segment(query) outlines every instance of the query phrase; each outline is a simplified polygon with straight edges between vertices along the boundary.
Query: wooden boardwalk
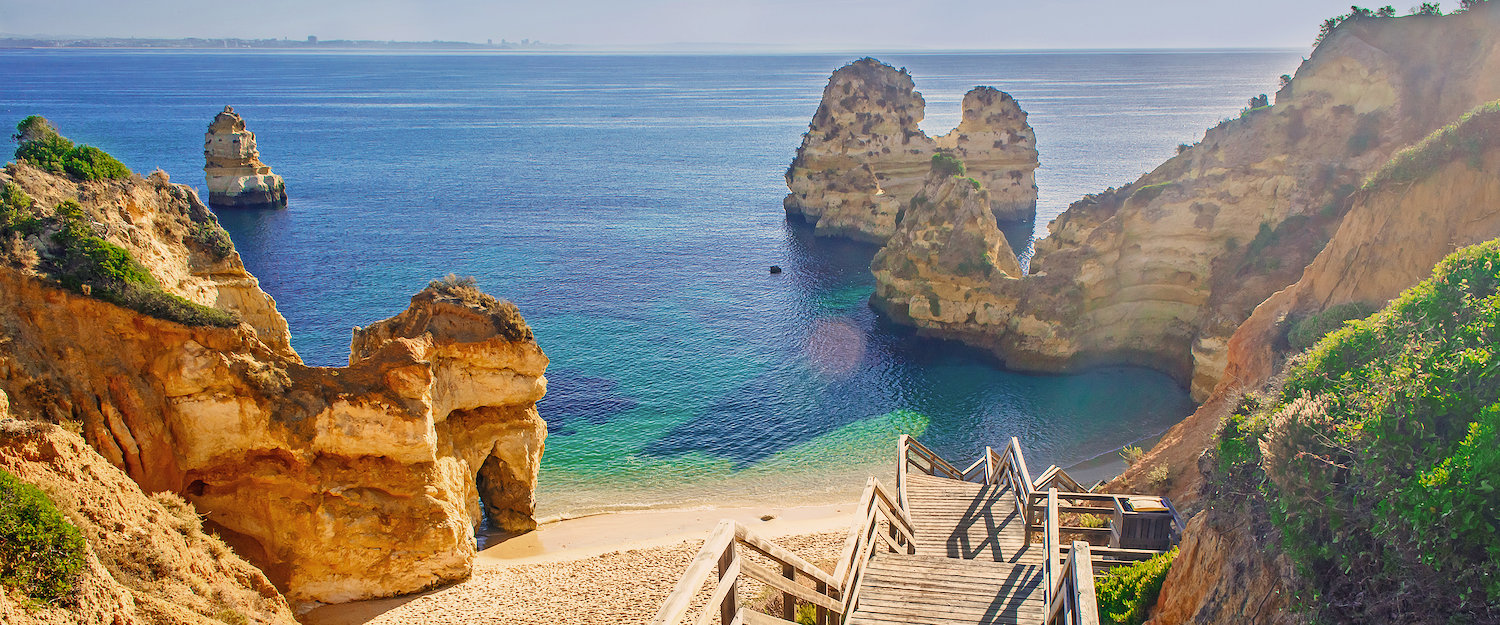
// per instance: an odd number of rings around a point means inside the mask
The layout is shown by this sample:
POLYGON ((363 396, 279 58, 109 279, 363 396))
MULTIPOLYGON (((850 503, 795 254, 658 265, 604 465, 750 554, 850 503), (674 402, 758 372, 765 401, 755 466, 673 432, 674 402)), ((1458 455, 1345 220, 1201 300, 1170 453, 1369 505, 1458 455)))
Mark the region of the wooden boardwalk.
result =
POLYGON ((915 534, 916 554, 882 552, 872 558, 857 607, 846 622, 852 625, 876 625, 1037 624, 1043 622, 1043 545, 1026 543, 1023 517, 1016 511, 1015 498, 1007 486, 979 484, 913 473, 908 475, 905 490, 915 534))

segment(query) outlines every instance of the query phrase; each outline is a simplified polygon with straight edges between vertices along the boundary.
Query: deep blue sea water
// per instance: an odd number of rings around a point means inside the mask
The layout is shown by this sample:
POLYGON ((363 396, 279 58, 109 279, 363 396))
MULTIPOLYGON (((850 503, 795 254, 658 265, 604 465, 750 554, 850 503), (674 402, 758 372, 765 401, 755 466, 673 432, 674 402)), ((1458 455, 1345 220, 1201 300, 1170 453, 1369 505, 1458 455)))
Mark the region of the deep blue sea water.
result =
MULTIPOLYGON (((160 168, 203 191, 202 132, 224 104, 234 105, 257 135, 262 158, 288 181, 288 211, 220 213, 246 263, 290 321, 294 346, 311 365, 345 364, 351 328, 398 313, 427 281, 451 272, 476 276, 485 290, 517 302, 552 361, 542 413, 550 428, 538 497, 543 517, 636 507, 762 501, 795 502, 852 497, 869 473, 890 474, 896 435, 910 432, 956 460, 1020 435, 1034 466, 1076 463, 1160 432, 1193 409, 1183 389, 1161 374, 1134 368, 1107 368, 1071 376, 1032 376, 1001 371, 983 356, 887 326, 869 310, 871 246, 814 238, 782 213, 783 175, 831 72, 855 56, 409 54, 47 50, 0 52, 0 123, 11 125, 30 113, 43 114, 74 140, 102 147, 139 172, 160 168)), ((911 71, 929 106, 923 128, 937 135, 957 124, 962 93, 983 83, 1012 93, 1031 116, 1042 160, 1038 230, 1080 196, 1134 180, 1294 69, 1300 58, 1293 52, 1050 53, 876 55, 911 71)), ((1023 224, 1008 229, 1018 250, 1032 230, 1023 224)))

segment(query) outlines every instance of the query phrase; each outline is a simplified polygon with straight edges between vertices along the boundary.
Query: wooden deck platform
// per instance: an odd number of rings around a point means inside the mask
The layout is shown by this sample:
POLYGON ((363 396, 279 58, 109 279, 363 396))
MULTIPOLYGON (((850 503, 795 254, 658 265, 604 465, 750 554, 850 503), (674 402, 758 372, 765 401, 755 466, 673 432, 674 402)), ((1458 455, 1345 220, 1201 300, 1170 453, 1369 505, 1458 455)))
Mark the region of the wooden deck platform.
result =
POLYGON ((871 561, 857 607, 846 622, 850 624, 878 625, 1033 624, 1043 622, 1043 549, 1040 544, 1027 545, 1023 519, 1016 509, 1014 497, 1006 486, 979 484, 913 473, 908 475, 905 487, 910 517, 915 528, 916 554, 879 553, 871 561))

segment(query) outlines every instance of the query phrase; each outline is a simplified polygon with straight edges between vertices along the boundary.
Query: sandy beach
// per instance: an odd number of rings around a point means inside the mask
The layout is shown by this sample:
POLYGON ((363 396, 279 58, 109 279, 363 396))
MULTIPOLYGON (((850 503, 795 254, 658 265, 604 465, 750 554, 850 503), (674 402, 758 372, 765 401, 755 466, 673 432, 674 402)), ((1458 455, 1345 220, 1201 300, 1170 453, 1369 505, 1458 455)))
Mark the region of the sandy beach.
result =
MULTIPOLYGON (((470 579, 417 595, 318 607, 301 617, 306 625, 504 624, 509 625, 546 625, 612 623, 643 623, 649 620, 680 577, 710 531, 722 519, 734 519, 814 563, 830 569, 840 554, 856 501, 839 504, 785 508, 745 507, 660 510, 611 513, 547 523, 536 531, 497 542, 480 552, 470 579)), ((753 601, 761 590, 748 584, 741 596, 753 601)))

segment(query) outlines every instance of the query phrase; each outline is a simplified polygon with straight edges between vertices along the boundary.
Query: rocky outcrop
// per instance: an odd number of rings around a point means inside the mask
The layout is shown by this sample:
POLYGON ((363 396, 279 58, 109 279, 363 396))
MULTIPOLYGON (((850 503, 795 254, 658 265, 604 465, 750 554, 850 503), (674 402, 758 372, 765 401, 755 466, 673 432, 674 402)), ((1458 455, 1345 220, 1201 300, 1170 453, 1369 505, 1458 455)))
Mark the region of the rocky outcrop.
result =
POLYGON ((967 165, 967 174, 979 180, 989 194, 991 206, 998 219, 1008 221, 1029 221, 1034 219, 1038 192, 1035 182, 1035 170, 1039 165, 1035 134, 1027 121, 1027 115, 1012 96, 993 87, 981 86, 970 90, 964 97, 962 122, 953 130, 936 139, 937 147, 950 151, 967 165))
POLYGON ((299 359, 291 346, 288 326, 270 295, 260 289, 258 280, 248 272, 229 238, 192 188, 170 183, 166 172, 157 171, 145 178, 83 182, 12 162, 0 174, 0 186, 14 182, 45 211, 68 199, 79 203, 100 236, 124 248, 146 267, 165 291, 196 303, 236 313, 270 349, 289 359, 299 359))
POLYGON ((1401 154, 1376 173, 1374 183, 1354 194, 1348 211, 1333 237, 1293 284, 1263 301, 1226 343, 1226 373, 1202 406, 1191 416, 1172 428, 1152 450, 1123 476, 1124 483, 1134 484, 1159 465, 1181 475, 1174 483, 1174 493, 1184 502, 1194 499, 1202 481, 1199 472, 1188 470, 1202 451, 1211 446, 1213 433, 1242 391, 1264 386, 1287 355, 1286 332, 1293 321, 1343 303, 1360 302, 1376 309, 1431 274, 1433 266, 1445 256, 1462 247, 1500 237, 1500 179, 1492 174, 1500 169, 1500 103, 1495 103, 1401 154), (1445 143, 1463 147, 1448 154, 1436 154, 1445 143), (1389 172, 1404 171, 1403 178, 1389 180, 1389 172))
POLYGON ((1331 234, 1347 205, 1347 195, 1393 154, 1479 103, 1500 97, 1500 6, 1480 5, 1470 12, 1438 18, 1360 19, 1349 21, 1330 34, 1276 97, 1276 105, 1251 110, 1208 131, 1203 139, 1128 187, 1083 199, 1050 224, 1050 235, 1038 242, 1027 278, 996 283, 995 296, 1014 311, 1006 321, 972 325, 969 341, 991 349, 1012 368, 1064 371, 1099 363, 1135 363, 1153 367, 1192 382, 1195 398, 1204 399, 1222 375, 1229 336, 1264 298, 1293 282, 1331 234))
POLYGON ((205 136, 204 154, 206 163, 204 168, 209 192, 209 204, 216 208, 278 209, 287 207, 287 198, 283 179, 260 161, 254 133, 247 130, 243 118, 227 105, 212 121, 205 136))
POLYGON ((948 174, 934 167, 923 187, 908 204, 893 236, 874 258, 871 267, 878 283, 872 303, 884 312, 937 336, 955 336, 996 320, 1003 322, 1010 314, 1007 303, 994 298, 993 282, 1017 279, 1022 273, 1014 253, 996 224, 988 191, 969 178, 948 174))
POLYGON ((263 574, 203 530, 195 511, 179 497, 163 493, 148 497, 130 478, 103 458, 76 435, 54 425, 8 419, 0 399, 0 468, 43 490, 82 535, 86 544, 85 567, 75 580, 70 602, 23 606, 8 594, 0 591, 0 622, 16 625, 88 624, 93 625, 192 625, 215 622, 295 625, 289 605, 263 574))
POLYGON ((960 156, 969 166, 969 173, 991 190, 992 207, 1006 219, 1030 219, 1034 216, 1036 193, 1033 174, 1037 164, 1034 133, 1026 122, 1026 116, 1012 97, 989 87, 977 87, 965 96, 963 123, 949 134, 933 140, 919 128, 926 105, 908 73, 866 57, 834 71, 797 154, 785 175, 790 192, 783 201, 786 212, 815 224, 815 233, 884 243, 895 231, 897 213, 922 187, 932 155, 941 148, 960 156))
POLYGON ((1292 567, 1284 556, 1271 556, 1263 547, 1266 536, 1257 534, 1241 519, 1229 514, 1203 513, 1193 518, 1186 528, 1179 552, 1168 574, 1147 625, 1242 625, 1301 625, 1309 620, 1293 611, 1290 578, 1292 567))
POLYGON ((1165 582, 1153 624, 1246 622, 1251 613, 1266 615, 1252 622, 1296 622, 1283 595, 1290 586, 1288 564, 1255 545, 1276 544, 1241 519, 1264 517, 1264 511, 1228 515, 1212 507, 1223 504, 1224 497, 1210 497, 1206 505, 1198 498, 1210 489, 1205 470, 1191 470, 1205 449, 1212 447, 1219 422, 1234 408, 1243 392, 1267 385, 1289 355, 1285 335, 1294 321, 1341 304, 1360 302, 1377 309, 1429 275, 1437 262, 1457 249, 1500 237, 1500 179, 1492 174, 1500 168, 1500 102, 1490 104, 1394 157, 1352 199, 1352 205, 1332 239, 1306 268, 1299 281, 1265 300, 1227 342, 1226 374, 1197 412, 1173 428, 1111 488, 1139 486, 1154 468, 1165 465, 1171 471, 1174 497, 1182 506, 1209 507, 1190 523, 1184 534, 1183 549, 1165 582))
MULTIPOLYGON (((488 510, 498 526, 519 530, 531 527, 532 491, 546 431, 534 405, 544 395, 547 360, 516 311, 461 282, 438 282, 415 297, 406 313, 356 332, 350 367, 312 368, 264 341, 256 327, 190 326, 152 317, 69 290, 23 269, 6 266, 0 275, 0 388, 28 412, 59 422, 80 424, 86 442, 148 492, 178 492, 207 517, 207 524, 297 603, 342 601, 407 593, 467 576, 474 556, 474 527, 488 510)), ((112 188, 92 184, 74 188, 82 202, 104 197, 159 197, 162 204, 136 203, 131 228, 96 228, 106 240, 131 249, 153 249, 144 224, 159 237, 190 227, 188 190, 140 179, 112 188)), ((192 254, 179 248, 163 252, 164 262, 143 262, 153 275, 192 254)), ((17 177, 33 189, 66 187, 61 181, 17 177)), ((157 280, 168 285, 175 276, 163 272, 157 280)))

